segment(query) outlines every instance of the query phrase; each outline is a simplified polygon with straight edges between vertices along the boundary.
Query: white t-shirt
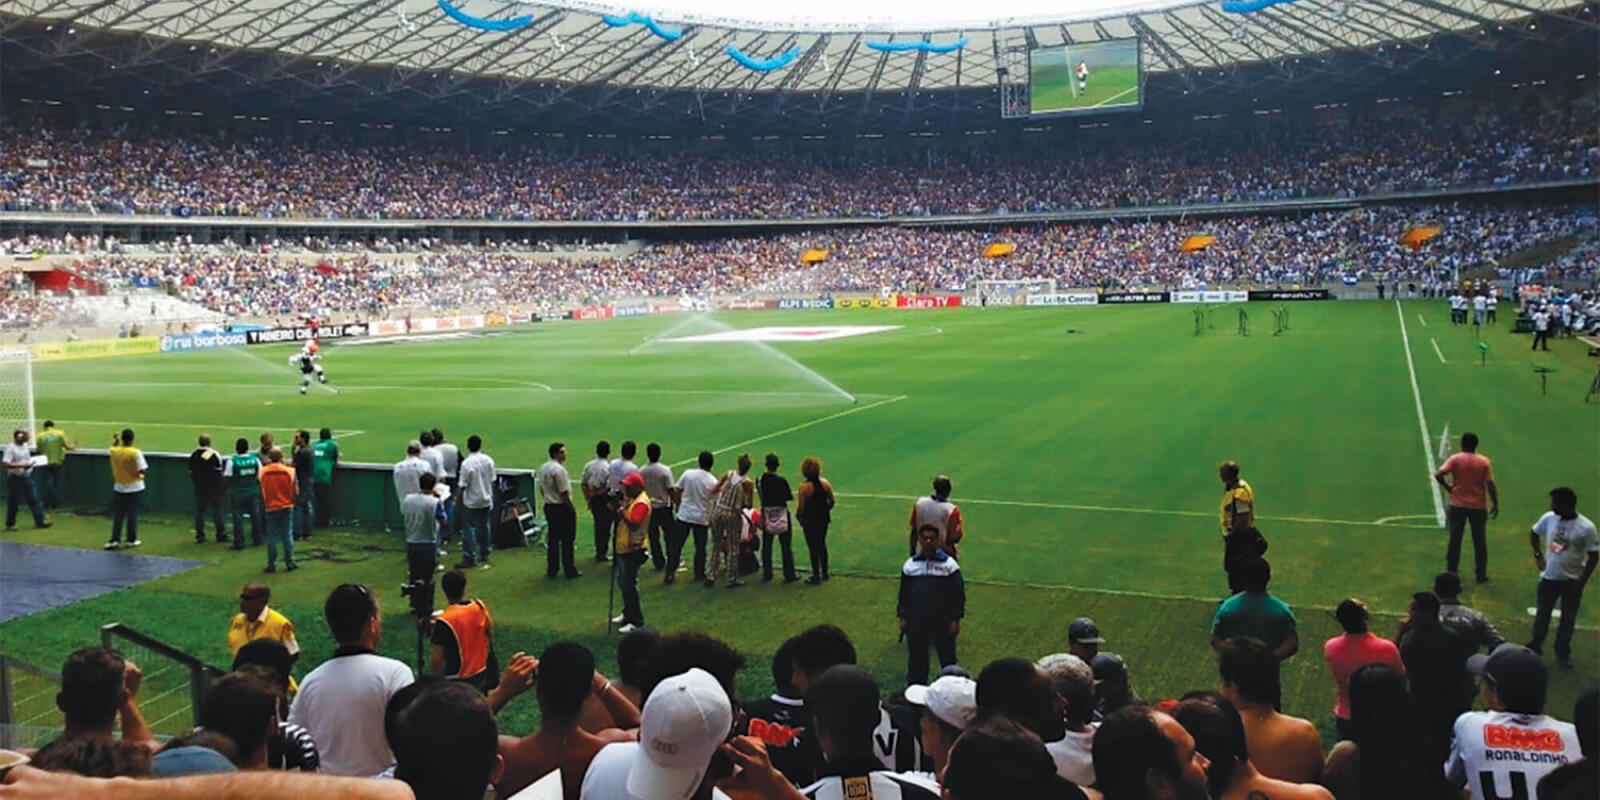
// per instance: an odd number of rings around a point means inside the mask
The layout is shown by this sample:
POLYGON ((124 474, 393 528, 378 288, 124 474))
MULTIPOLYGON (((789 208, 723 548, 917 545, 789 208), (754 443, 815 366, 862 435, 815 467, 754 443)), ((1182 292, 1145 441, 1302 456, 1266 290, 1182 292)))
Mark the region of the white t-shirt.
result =
POLYGON ((1081 732, 1067 731, 1064 738, 1058 741, 1046 743, 1045 747, 1054 761, 1058 775, 1080 786, 1092 786, 1095 781, 1095 774, 1092 753, 1092 747, 1095 727, 1089 724, 1088 730, 1081 732))
POLYGON ((448 442, 437 444, 434 448, 440 458, 444 477, 455 477, 461 459, 460 452, 456 445, 448 442))
POLYGON ((678 485, 681 491, 681 499, 676 518, 686 523, 709 526, 713 498, 712 494, 718 480, 711 472, 697 468, 686 470, 679 478, 678 485))
POLYGON ((593 490, 606 490, 610 463, 607 459, 597 457, 586 464, 581 475, 581 484, 593 490))
POLYGON ((551 459, 539 467, 536 476, 542 499, 545 505, 564 505, 568 502, 563 497, 563 493, 571 494, 570 477, 561 462, 551 459))
POLYGON ((1519 797, 1537 800, 1536 788, 1540 778, 1562 765, 1583 759, 1574 725, 1543 715, 1524 715, 1503 711, 1471 711, 1459 716, 1454 725, 1454 738, 1445 767, 1447 778, 1454 784, 1467 784, 1474 800, 1519 797), (1492 788, 1492 794, 1486 793, 1486 788, 1492 788))
MULTIPOLYGON (((585 774, 581 785, 580 800, 636 800, 637 796, 629 792, 626 787, 629 773, 635 760, 644 757, 637 742, 611 743, 597 753, 585 774)), ((711 796, 714 800, 731 800, 722 790, 713 788, 711 796)))
POLYGON ((651 508, 664 508, 670 506, 673 481, 671 468, 659 462, 653 462, 640 469, 640 475, 644 482, 644 487, 651 500, 651 508))
POLYGON ((619 459, 609 463, 607 475, 607 490, 613 494, 621 494, 621 481, 625 476, 639 470, 634 462, 628 459, 619 459))
POLYGON ((1487 303, 1486 298, 1480 295, 1473 298, 1473 306, 1476 311, 1482 311, 1486 309, 1487 303))
POLYGON ((497 472, 496 464, 488 454, 480 452, 471 454, 461 462, 458 482, 463 502, 467 508, 476 510, 488 508, 493 504, 493 485, 497 472))
POLYGON ((441 478, 445 476, 444 467, 444 460, 442 456, 434 446, 422 447, 421 453, 421 457, 428 465, 429 471, 437 477, 441 478))
POLYGON ((430 471, 428 463, 417 457, 410 456, 395 465, 393 474, 397 498, 403 501, 406 496, 420 491, 420 476, 424 473, 430 471))
POLYGON ((407 544, 438 544, 437 534, 439 502, 435 496, 419 492, 406 496, 401 502, 407 544))
POLYGON ((1540 578, 1553 581, 1582 579, 1587 553, 1600 552, 1600 543, 1594 523, 1581 514, 1570 520, 1563 520, 1553 512, 1547 512, 1533 525, 1533 531, 1544 539, 1544 555, 1547 562, 1540 578))
POLYGON ((32 456, 27 445, 20 445, 13 442, 6 442, 0 450, 0 460, 7 464, 23 463, 27 466, 20 468, 7 468, 8 475, 25 476, 31 473, 32 468, 31 463, 32 456))
POLYGON ((808 800, 892 800, 937 800, 941 794, 939 785, 918 773, 895 773, 887 771, 873 771, 862 777, 866 777, 866 787, 858 784, 847 787, 845 778, 837 776, 824 777, 811 785, 800 790, 808 800))
POLYGON ((414 681, 411 669, 402 662, 370 653, 331 657, 304 678, 291 708, 288 722, 306 728, 318 746, 321 773, 367 778, 380 773, 395 761, 387 744, 384 729, 384 711, 390 697, 414 681))

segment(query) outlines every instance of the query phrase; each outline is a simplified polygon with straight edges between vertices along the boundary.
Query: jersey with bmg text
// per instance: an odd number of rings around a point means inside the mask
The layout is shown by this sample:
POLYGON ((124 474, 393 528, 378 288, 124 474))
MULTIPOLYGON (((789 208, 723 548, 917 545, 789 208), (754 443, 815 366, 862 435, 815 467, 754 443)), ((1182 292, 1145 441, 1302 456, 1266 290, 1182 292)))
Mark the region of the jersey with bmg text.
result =
POLYGON ((1543 715, 1529 715, 1503 711, 1476 711, 1462 714, 1455 723, 1452 748, 1444 769, 1453 783, 1466 783, 1474 800, 1537 800, 1536 788, 1540 778, 1562 765, 1583 759, 1574 725, 1543 715))

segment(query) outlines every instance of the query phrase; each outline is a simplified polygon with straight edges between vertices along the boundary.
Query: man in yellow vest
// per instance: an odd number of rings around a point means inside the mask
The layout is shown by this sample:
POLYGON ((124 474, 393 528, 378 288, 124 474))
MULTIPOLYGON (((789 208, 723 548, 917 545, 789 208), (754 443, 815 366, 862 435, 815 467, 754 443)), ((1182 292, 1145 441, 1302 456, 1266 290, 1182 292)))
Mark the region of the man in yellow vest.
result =
POLYGON ((136 547, 142 544, 137 535, 137 523, 145 487, 144 479, 148 469, 148 464, 140 449, 133 446, 135 435, 132 429, 128 428, 115 435, 109 451, 110 466, 114 483, 113 508, 113 521, 111 537, 103 549, 112 550, 122 546, 120 540, 125 523, 127 531, 126 547, 136 547))
POLYGON ((486 606, 481 600, 465 598, 466 574, 458 568, 445 574, 440 582, 448 602, 444 609, 436 613, 431 639, 430 671, 471 685, 486 694, 497 681, 498 676, 489 664, 492 645, 492 621, 486 606))
POLYGON ((1263 555, 1266 549, 1265 541, 1255 527, 1255 500, 1252 487, 1241 476, 1241 470, 1236 461, 1228 460, 1219 465, 1219 476, 1224 486, 1224 491, 1219 508, 1219 522, 1224 542, 1224 568, 1228 578, 1230 594, 1245 590, 1240 568, 1246 560, 1263 555))
POLYGON ((628 633, 644 626, 644 620, 638 592, 638 570, 648 557, 645 548, 647 526, 651 514, 650 497, 644 489, 643 477, 637 472, 631 472, 621 479, 622 501, 616 522, 614 548, 616 556, 616 573, 623 599, 623 613, 612 620, 613 624, 620 624, 619 632, 628 633))
MULTIPOLYGON (((273 640, 283 644, 291 663, 298 658, 300 651, 292 622, 280 612, 269 607, 270 587, 260 583, 249 583, 241 589, 239 597, 239 611, 232 619, 226 638, 230 651, 236 658, 241 649, 249 642, 261 639, 273 640)), ((291 693, 299 688, 292 675, 286 675, 291 693)))

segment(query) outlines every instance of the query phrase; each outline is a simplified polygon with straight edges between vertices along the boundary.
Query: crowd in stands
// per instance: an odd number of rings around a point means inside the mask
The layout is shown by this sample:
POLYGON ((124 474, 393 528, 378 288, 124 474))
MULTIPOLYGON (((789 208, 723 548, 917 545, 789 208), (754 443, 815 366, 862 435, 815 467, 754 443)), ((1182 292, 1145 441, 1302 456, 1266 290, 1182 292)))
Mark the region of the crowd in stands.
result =
POLYGON ((1088 134, 1051 150, 888 157, 762 153, 724 155, 576 153, 562 147, 474 153, 442 148, 296 143, 263 139, 10 127, 0 130, 0 210, 89 213, 363 219, 624 220, 762 219, 1020 212, 1335 196, 1354 197, 1391 191, 1497 185, 1594 177, 1600 169, 1595 103, 1585 99, 1541 114, 1509 109, 1468 117, 1364 119, 1358 124, 1319 124, 1306 120, 1255 129, 1226 124, 1088 134))
MULTIPOLYGON (((659 244, 616 258, 537 258, 502 247, 432 246, 402 258, 375 252, 295 259, 228 246, 192 246, 174 254, 142 257, 99 251, 78 258, 70 269, 91 282, 113 288, 140 283, 165 287, 185 300, 234 316, 270 316, 305 312, 377 314, 391 308, 556 307, 610 302, 624 299, 729 296, 756 293, 820 295, 864 291, 965 292, 982 280, 1053 278, 1059 288, 1188 288, 1233 285, 1320 285, 1351 279, 1436 283, 1497 261, 1512 253, 1582 231, 1591 236, 1600 222, 1594 209, 1584 206, 1507 208, 1491 206, 1443 205, 1420 207, 1384 206, 1292 216, 1082 223, 994 232, 911 228, 862 228, 659 244), (1443 232, 1414 250, 1397 242, 1408 228, 1425 222, 1439 225, 1443 232), (1217 240, 1201 251, 1183 252, 1180 245, 1193 234, 1213 235, 1217 240), (986 244, 1012 242, 1016 249, 1005 258, 984 258, 986 244), (815 247, 829 251, 826 262, 802 265, 801 254, 815 247)), ((1594 247, 1564 256, 1563 271, 1592 275, 1597 265, 1594 247)))

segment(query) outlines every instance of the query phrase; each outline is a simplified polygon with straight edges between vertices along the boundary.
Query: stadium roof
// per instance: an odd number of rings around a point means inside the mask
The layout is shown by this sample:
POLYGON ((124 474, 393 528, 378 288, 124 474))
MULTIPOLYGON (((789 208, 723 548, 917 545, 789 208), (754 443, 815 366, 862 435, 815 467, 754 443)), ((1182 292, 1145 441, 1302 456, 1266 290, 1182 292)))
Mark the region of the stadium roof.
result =
POLYGON ((796 3, 804 17, 777 10, 718 16, 746 3, 647 0, 645 6, 623 7, 580 2, 525 3, 500 0, 194 0, 9 0, 0 7, 0 29, 26 26, 72 37, 61 52, 93 50, 96 39, 109 40, 136 41, 131 58, 144 63, 178 60, 199 74, 229 70, 239 61, 266 54, 325 71, 321 79, 331 86, 359 68, 397 69, 407 81, 445 76, 485 78, 521 85, 634 88, 675 92, 796 93, 900 92, 993 88, 1000 69, 1021 66, 1029 47, 1135 37, 1142 39, 1147 72, 1187 74, 1350 51, 1379 51, 1387 45, 1476 32, 1538 38, 1537 21, 1554 15, 1595 37, 1595 8, 1565 0, 1289 0, 1246 13, 1224 12, 1216 3, 1158 0, 1116 9, 1117 0, 1089 0, 1049 16, 933 21, 821 18, 818 6, 796 3))

